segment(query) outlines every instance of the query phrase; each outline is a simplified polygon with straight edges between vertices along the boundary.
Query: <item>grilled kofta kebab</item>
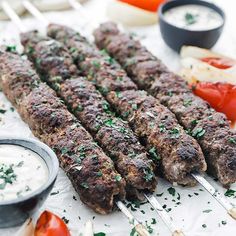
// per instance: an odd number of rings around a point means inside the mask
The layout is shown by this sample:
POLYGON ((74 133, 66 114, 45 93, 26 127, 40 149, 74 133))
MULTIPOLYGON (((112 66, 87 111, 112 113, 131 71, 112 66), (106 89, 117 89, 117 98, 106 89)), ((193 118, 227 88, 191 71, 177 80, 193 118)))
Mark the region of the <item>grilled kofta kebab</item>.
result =
POLYGON ((115 169, 112 161, 93 140, 92 138, 71 113, 67 109, 63 103, 56 95, 54 91, 41 81, 29 62, 17 54, 5 51, 0 49, 0 84, 3 91, 12 104, 16 107, 23 120, 28 124, 35 136, 39 138, 53 149, 56 153, 59 159, 61 168, 65 171, 75 189, 83 202, 95 211, 101 214, 106 214, 112 211, 115 200, 124 199, 125 193, 125 182, 115 169))
POLYGON ((91 45, 82 37, 76 32, 69 28, 53 24, 49 26, 48 31, 49 35, 65 43, 82 73, 88 77, 88 79, 93 80, 116 110, 121 114, 122 118, 128 120, 133 129, 147 147, 151 155, 155 158, 160 160, 160 169, 165 178, 172 183, 176 183, 184 185, 194 185, 196 182, 189 173, 196 171, 201 172, 206 171, 206 164, 200 147, 192 137, 186 134, 182 127, 178 123, 174 115, 154 98, 141 91, 138 91, 135 85, 117 63, 108 56, 104 56, 97 48, 91 45), (115 98, 121 99, 123 103, 119 103, 115 98))
POLYGON ((36 31, 22 34, 22 42, 25 47, 25 51, 34 63, 36 68, 46 82, 56 90, 58 95, 61 97, 69 108, 82 123, 85 128, 91 133, 94 138, 105 151, 113 160, 118 171, 126 180, 128 197, 142 199, 142 194, 138 191, 143 191, 147 190, 151 192, 155 190, 157 183, 154 171, 154 164, 147 156, 145 149, 139 142, 137 138, 129 127, 128 124, 119 118, 114 117, 110 109, 109 105, 99 92, 95 88, 91 82, 77 76, 77 70, 73 69, 77 66, 73 65, 73 61, 68 52, 61 43, 47 37, 43 39, 36 31))
POLYGON ((160 101, 164 105, 175 114, 180 123, 191 135, 197 139, 205 155, 208 166, 208 172, 218 179, 223 185, 227 186, 236 181, 236 132, 230 129, 230 125, 224 114, 218 113, 206 102, 193 94, 185 81, 180 77, 169 71, 165 65, 152 54, 138 41, 131 36, 121 33, 115 23, 104 23, 94 33, 96 43, 98 47, 104 49, 119 62, 136 84, 141 88, 146 90, 160 101))

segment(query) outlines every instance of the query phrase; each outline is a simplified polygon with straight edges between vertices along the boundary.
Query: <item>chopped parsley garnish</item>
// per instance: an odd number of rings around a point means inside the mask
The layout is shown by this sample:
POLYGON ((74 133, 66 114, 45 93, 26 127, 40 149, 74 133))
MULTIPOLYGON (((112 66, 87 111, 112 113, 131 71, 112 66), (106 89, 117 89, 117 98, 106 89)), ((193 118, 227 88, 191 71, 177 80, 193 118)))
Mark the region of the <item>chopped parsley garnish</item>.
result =
POLYGON ((108 103, 107 102, 103 102, 102 106, 103 110, 107 113, 110 113, 110 107, 108 103))
POLYGON ((234 197, 236 192, 235 190, 229 189, 225 192, 225 194, 224 195, 228 197, 234 197))
POLYGON ((98 232, 100 233, 94 233, 94 236, 105 236, 107 235, 103 232, 98 232))
POLYGON ((17 177, 14 172, 13 167, 13 165, 9 165, 1 164, 0 167, 0 189, 4 189, 5 188, 7 183, 12 184, 14 180, 15 181, 17 177))
POLYGON ((0 113, 3 114, 7 113, 6 112, 6 110, 4 109, 0 109, 0 113))
POLYGON ((153 160, 160 160, 161 159, 157 152, 156 148, 154 147, 151 148, 151 150, 150 148, 148 152, 153 160))
POLYGON ((83 182, 80 184, 83 188, 88 189, 89 188, 88 184, 86 182, 83 182))
POLYGON ((6 51, 9 52, 16 52, 16 45, 10 45, 6 46, 6 51))
POLYGON ((156 224, 157 222, 155 218, 152 218, 151 224, 156 224))
POLYGON ((203 135, 204 137, 204 135, 206 131, 201 127, 196 129, 192 132, 192 136, 196 138, 201 138, 203 135))
POLYGON ((93 60, 95 61, 92 61, 93 66, 97 69, 101 68, 100 67, 100 65, 99 61, 93 60))
POLYGON ((147 182, 152 180, 154 178, 154 174, 149 168, 148 170, 144 170, 144 174, 145 174, 144 178, 147 182))
POLYGON ((191 99, 187 99, 183 101, 183 105, 186 107, 190 106, 192 104, 192 100, 191 99))
POLYGON ((138 109, 137 104, 132 104, 132 108, 133 110, 137 110, 138 109))
POLYGON ((235 138, 231 138, 233 137, 229 138, 229 142, 233 144, 236 144, 236 142, 235 138))
POLYGON ((208 213, 212 211, 211 209, 206 209, 208 210, 203 210, 203 213, 208 213))
POLYGON ((175 196, 176 191, 175 188, 171 187, 167 189, 170 195, 175 196))
POLYGON ((63 155, 68 153, 69 152, 68 148, 64 147, 61 149, 61 154, 63 155))
POLYGON ((185 16, 185 21, 187 25, 191 25, 197 22, 198 15, 196 15, 198 14, 194 15, 190 13, 186 13, 185 16))
POLYGON ((70 223, 69 222, 69 220, 64 216, 63 215, 62 219, 65 223, 66 224, 70 223))
POLYGON ((119 182, 123 179, 122 178, 120 175, 116 175, 115 178, 116 181, 119 182))
POLYGON ((103 175, 101 171, 98 171, 97 174, 98 177, 101 177, 103 175))
POLYGON ((165 132, 166 130, 166 128, 164 124, 159 124, 159 128, 160 132, 165 132))
POLYGON ((192 119, 191 124, 194 125, 198 124, 198 120, 193 120, 192 119))
POLYGON ((156 194, 157 197, 160 197, 165 193, 163 192, 159 194, 156 194))
POLYGON ((208 226, 206 224, 202 224, 202 227, 205 228, 208 226))
POLYGON ((174 138, 179 138, 180 134, 180 132, 179 128, 172 128, 174 129, 170 130, 171 137, 174 138))
POLYGON ((77 112, 82 112, 84 108, 83 107, 82 105, 78 105, 75 110, 77 112))
POLYGON ((222 225, 226 225, 228 223, 225 221, 221 221, 222 225))
POLYGON ((59 194, 59 191, 55 191, 57 192, 51 192, 50 194, 51 196, 59 194))
POLYGON ((115 121, 114 123, 113 119, 109 119, 105 121, 104 124, 109 127, 114 127, 115 125, 115 121))

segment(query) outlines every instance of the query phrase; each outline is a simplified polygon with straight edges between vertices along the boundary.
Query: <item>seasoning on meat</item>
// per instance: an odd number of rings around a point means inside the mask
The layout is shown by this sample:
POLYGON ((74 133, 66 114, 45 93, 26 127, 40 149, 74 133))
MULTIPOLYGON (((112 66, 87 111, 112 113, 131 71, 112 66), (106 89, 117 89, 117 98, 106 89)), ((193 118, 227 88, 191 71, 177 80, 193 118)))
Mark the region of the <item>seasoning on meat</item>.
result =
MULTIPOLYGON (((154 191, 157 184, 152 161, 148 159, 147 154, 130 128, 127 123, 114 116, 110 110, 109 105, 91 82, 79 77, 75 78, 77 74, 69 70, 74 66, 73 61, 66 49, 59 42, 46 38, 33 46, 34 53, 29 55, 36 68, 40 73, 45 81, 49 83, 57 92, 57 93, 65 102, 68 107, 76 116, 99 144, 114 161, 116 168, 126 181, 127 185, 127 191, 129 196, 139 198, 140 190, 147 190, 154 191), (40 59, 40 63, 36 62, 40 59)), ((29 39, 24 48, 27 53, 28 44, 32 45, 29 39)), ((24 40, 27 34, 24 34, 24 40)))
MULTIPOLYGON (((152 158, 163 164, 161 164, 165 177, 170 181, 185 185, 193 185, 197 182, 190 175, 191 171, 197 171, 201 172, 206 170, 206 166, 203 155, 199 146, 195 140, 186 134, 178 124, 172 113, 159 104, 154 98, 147 95, 141 91, 135 91, 137 88, 132 89, 128 87, 123 86, 120 92, 118 91, 108 84, 106 84, 107 93, 104 93, 114 109, 116 109, 123 119, 127 119, 136 133, 142 140, 147 147, 152 158), (160 133, 156 132, 159 125, 162 125, 162 118, 158 113, 164 111, 165 116, 169 117, 169 123, 166 124, 170 133, 180 132, 181 139, 172 139, 164 133, 160 133), (147 116, 149 108, 154 111, 154 117, 147 116), (160 140, 168 139, 167 144, 166 144, 160 140), (177 154, 172 150, 176 150, 176 148, 180 148, 177 154), (173 164, 173 168, 169 168, 171 164, 173 164), (123 102, 118 102, 120 100, 123 102)), ((73 30, 66 27, 52 24, 48 28, 48 35, 53 37, 62 42, 70 49, 72 44, 75 51, 79 51, 83 56, 83 60, 81 60, 74 58, 83 75, 89 76, 91 70, 94 82, 98 88, 102 87, 101 84, 106 79, 103 79, 115 76, 118 80, 120 73, 123 77, 127 77, 126 73, 120 67, 117 63, 105 54, 89 44, 86 40, 73 30), (84 69, 85 63, 91 59, 91 56, 96 63, 90 63, 89 66, 84 69), (108 57, 112 64, 105 66, 104 65, 108 57), (88 53, 92 48, 94 52, 92 56, 88 53), (106 74, 106 78, 102 76, 106 74)), ((170 137, 177 137, 179 134, 174 134, 170 137)))
POLYGON ((204 153, 209 167, 208 172, 214 175, 222 184, 226 186, 232 183, 236 182, 236 146, 229 144, 228 140, 220 137, 221 132, 227 137, 235 135, 235 131, 231 131, 228 123, 224 115, 217 112, 210 107, 208 103, 193 95, 191 90, 183 79, 171 72, 152 54, 138 41, 126 34, 120 32, 115 23, 104 23, 94 32, 95 40, 100 49, 104 49, 119 62, 129 75, 137 84, 141 88, 145 89, 173 112, 182 126, 197 139, 204 153), (208 117, 221 117, 218 119, 224 123, 223 127, 217 122, 213 123, 208 117), (227 159, 225 154, 227 152, 227 159))
POLYGON ((115 199, 124 199, 125 193, 125 182, 115 170, 113 163, 109 157, 105 155, 101 148, 94 142, 92 138, 76 119, 67 109, 60 99, 56 96, 55 92, 46 85, 42 83, 29 62, 18 55, 0 49, 0 83, 4 93, 7 97, 17 109, 24 121, 28 123, 33 133, 55 151, 59 159, 61 167, 64 169, 76 191, 79 193, 81 200, 95 211, 102 214, 106 214, 112 211, 115 199))

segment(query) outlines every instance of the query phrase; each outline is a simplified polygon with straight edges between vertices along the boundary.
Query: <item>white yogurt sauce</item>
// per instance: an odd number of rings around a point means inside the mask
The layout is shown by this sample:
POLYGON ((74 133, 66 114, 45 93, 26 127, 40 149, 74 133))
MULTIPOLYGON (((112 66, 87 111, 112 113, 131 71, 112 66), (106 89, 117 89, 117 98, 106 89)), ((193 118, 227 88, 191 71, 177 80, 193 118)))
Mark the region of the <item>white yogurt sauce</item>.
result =
POLYGON ((0 147, 0 201, 13 200, 29 194, 41 187, 47 181, 48 177, 48 169, 45 162, 43 160, 39 155, 32 151, 23 147, 17 145, 13 145, 1 144, 0 147))
POLYGON ((185 28, 185 29, 198 31, 199 30, 207 30, 215 28, 219 26, 223 23, 223 19, 221 15, 219 13, 212 9, 208 7, 199 5, 189 4, 191 5, 184 5, 172 8, 168 10, 164 13, 164 17, 168 23, 181 28, 185 28))

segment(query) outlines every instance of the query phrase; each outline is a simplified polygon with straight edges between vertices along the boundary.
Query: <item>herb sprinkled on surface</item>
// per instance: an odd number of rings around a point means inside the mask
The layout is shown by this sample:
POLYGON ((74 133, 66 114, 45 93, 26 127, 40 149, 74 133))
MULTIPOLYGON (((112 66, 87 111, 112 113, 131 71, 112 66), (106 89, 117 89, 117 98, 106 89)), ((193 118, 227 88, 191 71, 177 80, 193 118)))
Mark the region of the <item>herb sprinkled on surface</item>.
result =
POLYGON ((184 17, 185 19, 186 25, 191 25, 197 22, 198 15, 196 15, 198 14, 194 15, 190 13, 186 13, 184 17))
POLYGON ((225 193, 224 195, 228 197, 234 197, 236 192, 236 191, 232 189, 228 189, 225 193))

